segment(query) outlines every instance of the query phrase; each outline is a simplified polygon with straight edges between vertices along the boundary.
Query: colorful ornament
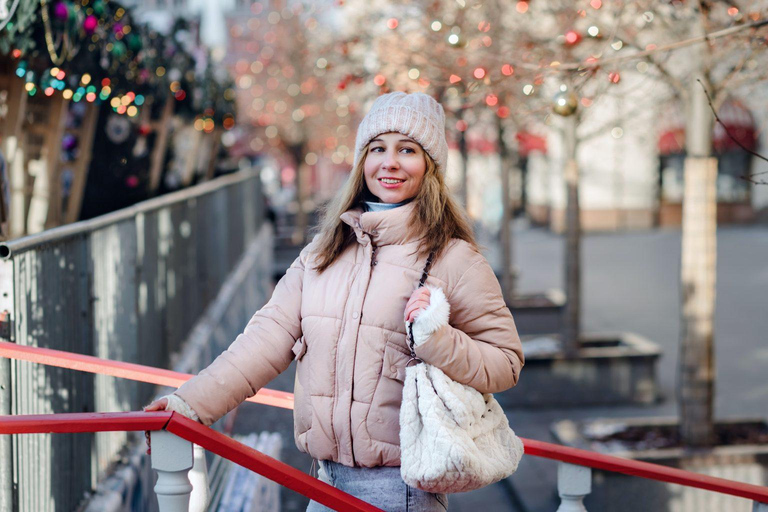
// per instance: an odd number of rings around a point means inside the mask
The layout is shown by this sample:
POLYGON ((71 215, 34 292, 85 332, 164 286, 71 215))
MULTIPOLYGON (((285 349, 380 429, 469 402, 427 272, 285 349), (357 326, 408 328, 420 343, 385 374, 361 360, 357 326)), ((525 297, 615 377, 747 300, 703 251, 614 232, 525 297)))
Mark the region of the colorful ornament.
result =
POLYGON ((98 26, 98 19, 93 15, 88 15, 85 19, 83 23, 83 28, 87 35, 92 35, 98 26))
POLYGON ((122 58, 126 53, 127 49, 125 44, 121 41, 117 41, 113 43, 112 51, 111 52, 114 57, 118 58, 122 58))
POLYGON ((65 2, 60 1, 55 4, 54 9, 54 15, 57 19, 62 20, 66 20, 69 15, 69 9, 65 2))

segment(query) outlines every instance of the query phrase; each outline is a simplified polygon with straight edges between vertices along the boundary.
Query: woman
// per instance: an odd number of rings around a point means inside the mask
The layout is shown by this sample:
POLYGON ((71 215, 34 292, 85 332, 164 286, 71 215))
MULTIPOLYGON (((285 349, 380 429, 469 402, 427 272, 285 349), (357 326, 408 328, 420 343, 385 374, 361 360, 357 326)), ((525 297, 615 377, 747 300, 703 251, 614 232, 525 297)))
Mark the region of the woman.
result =
MULTIPOLYGON (((302 252, 277 285, 268 304, 258 311, 227 351, 176 392, 151 404, 146 410, 174 410, 209 425, 256 392, 296 360, 294 430, 297 447, 320 461, 326 481, 387 511, 420 511, 445 510, 446 495, 435 495, 407 486, 400 477, 399 414, 406 365, 411 357, 406 340, 406 322, 413 322, 415 353, 423 361, 442 369, 449 377, 485 393, 501 392, 515 385, 524 361, 517 331, 492 270, 478 250, 465 215, 450 196, 444 180, 447 157, 444 108, 428 95, 396 92, 379 97, 361 123, 356 138, 354 171, 326 212, 320 232, 302 252), (425 287, 415 289, 430 254, 432 263, 425 287)), ((312 501, 309 511, 326 510, 312 501)))

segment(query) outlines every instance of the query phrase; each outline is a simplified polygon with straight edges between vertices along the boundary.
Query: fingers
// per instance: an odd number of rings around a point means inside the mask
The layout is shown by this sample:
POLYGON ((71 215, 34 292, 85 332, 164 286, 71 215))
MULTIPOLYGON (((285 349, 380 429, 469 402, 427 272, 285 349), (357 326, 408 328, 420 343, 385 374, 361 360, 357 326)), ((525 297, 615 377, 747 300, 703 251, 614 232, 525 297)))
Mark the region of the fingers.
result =
POLYGON ((414 320, 422 310, 426 309, 429 305, 429 300, 419 300, 414 302, 406 308, 404 316, 406 321, 410 322, 414 320))
POLYGON ((148 412, 161 411, 165 411, 168 402, 167 398, 163 398, 156 400, 144 407, 143 411, 148 412))

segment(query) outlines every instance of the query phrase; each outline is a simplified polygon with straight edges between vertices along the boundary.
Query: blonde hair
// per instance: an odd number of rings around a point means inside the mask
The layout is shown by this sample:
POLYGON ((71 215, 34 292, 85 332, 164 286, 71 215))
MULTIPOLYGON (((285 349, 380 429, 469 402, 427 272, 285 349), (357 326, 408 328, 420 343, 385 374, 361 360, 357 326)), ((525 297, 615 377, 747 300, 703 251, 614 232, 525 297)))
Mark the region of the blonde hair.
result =
MULTIPOLYGON (((452 197, 443 177, 434 160, 424 151, 426 171, 418 193, 413 199, 415 206, 407 227, 410 237, 424 237, 424 242, 418 250, 420 257, 434 252, 436 260, 453 238, 464 240, 478 250, 471 226, 463 209, 452 197)), ((321 273, 335 262, 347 247, 355 241, 356 237, 352 228, 339 218, 343 213, 361 204, 368 189, 365 183, 364 167, 368 152, 368 144, 361 150, 361 157, 344 186, 323 210, 319 233, 320 235, 316 270, 321 273)))

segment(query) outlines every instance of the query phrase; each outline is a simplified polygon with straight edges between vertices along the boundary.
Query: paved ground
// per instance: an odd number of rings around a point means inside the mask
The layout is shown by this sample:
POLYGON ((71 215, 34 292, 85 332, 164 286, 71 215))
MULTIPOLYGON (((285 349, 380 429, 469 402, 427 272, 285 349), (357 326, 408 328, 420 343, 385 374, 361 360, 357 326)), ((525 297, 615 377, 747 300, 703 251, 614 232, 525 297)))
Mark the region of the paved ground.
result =
MULTIPOLYGON (((552 439, 548 428, 555 420, 605 417, 670 416, 677 414, 674 393, 679 330, 679 287, 680 231, 671 229, 621 233, 588 235, 583 241, 583 326, 585 331, 633 331, 659 343, 664 351, 659 368, 660 385, 666 398, 662 403, 652 407, 532 410, 508 410, 510 422, 520 436, 548 441, 552 439)), ((718 276, 716 322, 715 326, 717 381, 716 414, 719 418, 762 415, 768 410, 768 380, 764 376, 768 362, 768 227, 725 227, 718 230, 718 276)), ((557 509, 555 464, 541 459, 525 458, 518 471, 509 481, 478 492, 452 496, 451 510, 455 512, 474 511, 480 507, 495 511, 551 511, 557 509)), ((521 293, 562 286, 563 238, 544 230, 532 229, 521 223, 516 226, 515 249, 516 264, 520 271, 518 288, 521 293)), ((241 408, 237 423, 239 431, 274 429, 283 433, 286 446, 284 461, 309 472, 312 460, 295 451, 290 430, 291 412, 247 404, 241 408)), ((302 510, 306 501, 287 492, 283 510, 302 510)), ((290 370, 269 387, 292 390, 293 375, 290 370)))

